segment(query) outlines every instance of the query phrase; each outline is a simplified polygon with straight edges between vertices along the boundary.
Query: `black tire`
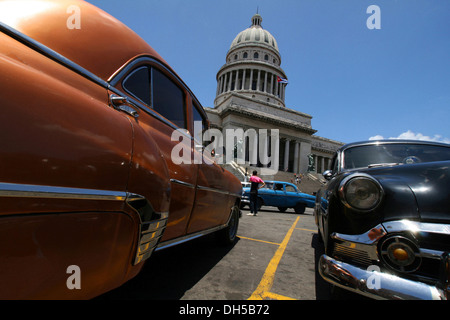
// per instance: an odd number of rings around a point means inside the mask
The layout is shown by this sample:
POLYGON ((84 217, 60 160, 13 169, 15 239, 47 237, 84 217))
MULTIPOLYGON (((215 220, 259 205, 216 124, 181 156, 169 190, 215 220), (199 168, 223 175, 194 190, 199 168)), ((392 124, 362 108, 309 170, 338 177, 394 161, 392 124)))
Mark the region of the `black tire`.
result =
POLYGON ((263 205, 263 201, 262 199, 258 197, 257 202, 257 210, 259 211, 263 205))
POLYGON ((219 242, 220 243, 224 245, 230 245, 234 243, 236 239, 239 223, 240 214, 240 210, 237 205, 232 208, 231 216, 230 220, 226 228, 223 229, 217 232, 216 235, 219 242))
POLYGON ((303 214, 305 212, 306 206, 304 204, 300 203, 299 203, 294 207, 295 213, 299 214, 303 214))

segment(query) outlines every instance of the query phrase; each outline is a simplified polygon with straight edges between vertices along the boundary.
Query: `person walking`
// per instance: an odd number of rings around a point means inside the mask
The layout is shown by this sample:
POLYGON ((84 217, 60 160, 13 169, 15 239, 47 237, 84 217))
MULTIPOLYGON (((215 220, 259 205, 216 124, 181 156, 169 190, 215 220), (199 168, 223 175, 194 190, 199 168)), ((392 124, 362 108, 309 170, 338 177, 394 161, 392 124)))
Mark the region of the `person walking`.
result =
POLYGON ((256 216, 258 211, 258 189, 264 187, 265 185, 264 181, 260 178, 257 175, 257 170, 253 171, 252 175, 249 180, 251 182, 250 197, 250 213, 246 215, 251 215, 256 216))

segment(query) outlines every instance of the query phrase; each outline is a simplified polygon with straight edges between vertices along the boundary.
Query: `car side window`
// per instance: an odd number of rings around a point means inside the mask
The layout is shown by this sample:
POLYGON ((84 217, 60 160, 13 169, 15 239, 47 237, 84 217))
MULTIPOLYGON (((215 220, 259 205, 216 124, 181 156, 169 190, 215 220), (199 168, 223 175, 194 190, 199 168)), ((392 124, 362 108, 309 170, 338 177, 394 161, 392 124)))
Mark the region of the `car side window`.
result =
POLYGON ((334 175, 335 174, 337 173, 339 168, 338 167, 339 163, 338 162, 338 154, 336 153, 333 157, 332 162, 331 169, 334 175))
POLYGON ((152 108, 157 112, 180 128, 187 129, 185 106, 185 95, 183 90, 178 86, 167 76, 159 70, 148 65, 139 67, 131 72, 122 82, 123 89, 129 94, 152 108))
POLYGON ((151 104, 151 80, 150 75, 151 75, 150 71, 148 67, 144 66, 139 68, 135 70, 124 79, 122 86, 126 92, 150 106, 151 104))
POLYGON ((205 147, 211 142, 207 141, 203 141, 203 134, 207 128, 207 122, 206 120, 198 109, 199 108, 197 105, 193 105, 193 111, 194 131, 194 138, 199 142, 203 142, 203 146, 205 147))
POLYGON ((153 103, 152 105, 153 109, 176 125, 181 128, 186 128, 185 98, 184 91, 179 87, 175 83, 159 70, 155 68, 152 69, 153 82, 153 103))
POLYGON ((286 192, 296 192, 295 188, 293 186, 287 185, 285 186, 286 192))
POLYGON ((275 184, 275 188, 274 189, 279 191, 283 191, 283 184, 275 184))

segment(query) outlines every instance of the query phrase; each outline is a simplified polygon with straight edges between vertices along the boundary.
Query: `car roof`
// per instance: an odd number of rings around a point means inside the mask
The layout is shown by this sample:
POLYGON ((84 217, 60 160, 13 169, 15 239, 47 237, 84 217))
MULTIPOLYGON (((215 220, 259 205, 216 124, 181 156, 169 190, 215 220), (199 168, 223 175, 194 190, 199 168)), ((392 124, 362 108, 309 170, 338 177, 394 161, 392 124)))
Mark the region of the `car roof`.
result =
POLYGON ((285 184, 294 185, 295 187, 295 184, 288 182, 284 181, 280 181, 268 180, 269 181, 265 181, 265 183, 272 183, 285 184))
POLYGON ((417 140, 395 139, 389 139, 387 140, 372 140, 355 142, 349 143, 341 147, 339 150, 340 151, 357 146, 372 145, 377 145, 398 144, 414 144, 433 145, 446 147, 450 147, 450 144, 443 143, 439 142, 421 140, 417 140))
POLYGON ((104 80, 108 81, 114 72, 131 60, 141 55, 149 56, 159 61, 173 71, 156 51, 131 29, 112 16, 88 2, 80 0, 0 0, 0 21, 49 48, 82 67, 104 80), (73 29, 68 27, 68 22, 72 14, 70 8, 79 9, 80 16, 80 29, 73 29))

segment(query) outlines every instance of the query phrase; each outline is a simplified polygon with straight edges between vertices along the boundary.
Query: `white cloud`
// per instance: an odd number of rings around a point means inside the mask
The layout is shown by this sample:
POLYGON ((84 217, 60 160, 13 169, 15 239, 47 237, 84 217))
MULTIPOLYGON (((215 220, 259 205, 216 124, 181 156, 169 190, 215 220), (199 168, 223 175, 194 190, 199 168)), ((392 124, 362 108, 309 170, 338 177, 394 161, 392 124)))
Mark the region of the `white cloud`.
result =
MULTIPOLYGON (((399 136, 395 137, 391 137, 387 139, 404 139, 415 140, 430 141, 448 143, 450 144, 450 140, 449 138, 445 138, 440 135, 435 135, 432 137, 424 135, 421 133, 414 133, 413 131, 409 130, 408 131, 401 133, 399 136)), ((369 140, 384 140, 385 138, 381 135, 377 135, 370 137, 369 140)))
POLYGON ((374 136, 369 138, 369 140, 384 140, 384 137, 380 135, 376 135, 374 136))

